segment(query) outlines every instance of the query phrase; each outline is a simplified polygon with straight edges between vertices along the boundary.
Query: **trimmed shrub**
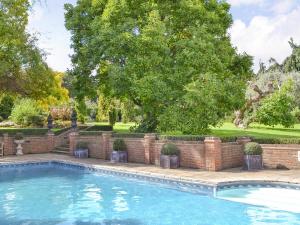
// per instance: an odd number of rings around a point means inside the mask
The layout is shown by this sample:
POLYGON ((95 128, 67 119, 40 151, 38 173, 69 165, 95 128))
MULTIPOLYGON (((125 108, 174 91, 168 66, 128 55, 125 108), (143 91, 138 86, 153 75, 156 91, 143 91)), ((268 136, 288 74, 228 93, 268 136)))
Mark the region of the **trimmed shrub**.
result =
POLYGON ((171 143, 167 143, 163 145, 161 150, 161 154, 166 155, 176 155, 178 156, 180 152, 178 148, 175 144, 171 143))
POLYGON ((37 102, 31 99, 25 98, 26 99, 22 99, 16 103, 12 111, 11 116, 12 121, 19 125, 23 126, 27 126, 42 127, 45 121, 46 117, 46 116, 42 109, 38 106, 37 102))
POLYGON ((255 142, 250 142, 245 145, 244 153, 247 155, 261 155, 262 153, 262 147, 260 146, 261 145, 255 142))
POLYGON ((1 116, 2 120, 4 120, 9 119, 7 118, 11 115, 12 109, 14 105, 14 101, 12 97, 8 95, 4 95, 1 100, 0 103, 0 118, 1 116))
POLYGON ((113 129, 113 127, 109 125, 95 125, 91 127, 90 127, 84 130, 87 131, 112 131, 113 129))
POLYGON ((21 133, 17 133, 15 136, 15 140, 23 140, 23 134, 21 133))
POLYGON ((84 142, 78 142, 76 145, 76 149, 88 149, 88 143, 84 142))
POLYGON ((115 140, 114 141, 113 146, 113 150, 116 151, 126 151, 127 149, 127 147, 123 139, 117 139, 115 140))

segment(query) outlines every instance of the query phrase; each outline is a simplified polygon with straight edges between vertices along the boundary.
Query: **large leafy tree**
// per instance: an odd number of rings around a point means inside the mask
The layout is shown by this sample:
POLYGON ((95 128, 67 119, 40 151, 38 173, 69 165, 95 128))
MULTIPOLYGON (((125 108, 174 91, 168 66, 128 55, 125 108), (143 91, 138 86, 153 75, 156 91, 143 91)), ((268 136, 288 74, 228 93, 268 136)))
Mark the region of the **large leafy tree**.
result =
POLYGON ((281 124, 285 126, 290 126, 296 121, 292 119, 292 108, 296 106, 300 108, 300 46, 294 43, 293 38, 289 42, 292 52, 281 64, 272 58, 269 60, 270 64, 267 68, 262 62, 259 71, 249 83, 246 94, 246 102, 236 113, 236 117, 234 121, 235 125, 246 129, 251 122, 260 122, 269 125, 281 124), (288 88, 284 87, 288 84, 288 88))
POLYGON ((5 92, 6 93, 20 94, 24 96, 29 96, 35 98, 46 97, 49 93, 53 85, 54 79, 52 72, 48 67, 44 60, 44 53, 36 46, 36 38, 28 33, 26 29, 28 22, 28 12, 31 6, 29 0, 0 0, 0 94, 5 92))
POLYGON ((252 76, 251 65, 251 57, 245 54, 239 55, 231 45, 228 30, 232 23, 232 19, 229 13, 229 5, 223 1, 211 0, 205 1, 193 0, 169 1, 153 0, 149 1, 141 0, 78 0, 76 6, 66 4, 66 27, 72 32, 72 45, 74 52, 72 59, 74 67, 72 73, 76 79, 77 98, 81 99, 86 95, 93 95, 100 84, 100 91, 107 95, 131 101, 140 108, 141 119, 137 128, 144 131, 153 131, 158 128, 163 131, 174 130, 179 130, 185 133, 201 133, 206 132, 210 125, 215 125, 229 112, 239 107, 243 103, 246 81, 252 76))

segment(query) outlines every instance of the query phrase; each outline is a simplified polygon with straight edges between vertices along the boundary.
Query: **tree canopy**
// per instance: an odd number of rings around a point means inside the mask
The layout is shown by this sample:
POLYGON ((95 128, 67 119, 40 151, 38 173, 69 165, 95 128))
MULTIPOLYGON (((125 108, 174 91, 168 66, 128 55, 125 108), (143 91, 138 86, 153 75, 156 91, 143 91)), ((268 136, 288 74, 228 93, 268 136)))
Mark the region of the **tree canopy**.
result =
POLYGON ((19 94, 36 98, 39 97, 46 97, 49 93, 54 82, 54 77, 52 76, 52 72, 48 67, 44 60, 44 53, 36 46, 36 38, 25 30, 28 23, 28 12, 31 6, 29 0, 0 0, 0 79, 0 93, 8 93, 19 94))
POLYGON ((246 82, 252 75, 251 66, 251 57, 245 54, 239 55, 231 45, 228 30, 232 23, 228 4, 222 1, 211 0, 207 1, 194 1, 124 0, 120 1, 108 0, 79 0, 76 5, 66 4, 66 27, 71 31, 73 52, 72 59, 74 69, 72 73, 76 78, 77 97, 81 98, 86 95, 93 95, 95 90, 99 90, 106 95, 129 100, 139 107, 141 118, 138 129, 144 131, 153 131, 158 128, 163 131, 172 130, 178 130, 188 133, 204 133, 210 125, 215 125, 224 117, 226 113, 239 107, 244 98, 246 82))

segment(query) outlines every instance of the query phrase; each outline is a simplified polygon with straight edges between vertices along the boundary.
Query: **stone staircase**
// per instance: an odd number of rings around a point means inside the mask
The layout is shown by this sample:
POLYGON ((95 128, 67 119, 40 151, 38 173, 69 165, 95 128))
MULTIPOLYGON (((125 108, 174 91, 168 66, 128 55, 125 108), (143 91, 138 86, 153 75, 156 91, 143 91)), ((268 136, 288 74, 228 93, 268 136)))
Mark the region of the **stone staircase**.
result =
POLYGON ((62 141, 61 145, 58 146, 51 151, 51 153, 60 154, 69 155, 70 153, 70 149, 69 136, 68 136, 70 131, 66 131, 68 132, 62 133, 60 139, 61 137, 63 141, 62 141))
POLYGON ((61 154, 69 155, 70 154, 69 145, 68 143, 68 145, 66 144, 67 145, 58 146, 54 149, 50 152, 52 153, 61 154))

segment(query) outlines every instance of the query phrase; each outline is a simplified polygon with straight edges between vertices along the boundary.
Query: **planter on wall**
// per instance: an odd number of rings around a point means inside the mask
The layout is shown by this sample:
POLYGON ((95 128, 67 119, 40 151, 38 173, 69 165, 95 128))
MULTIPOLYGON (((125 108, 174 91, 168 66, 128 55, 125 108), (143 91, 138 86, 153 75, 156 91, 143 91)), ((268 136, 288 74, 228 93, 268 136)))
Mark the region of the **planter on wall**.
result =
POLYGON ((23 153, 23 149, 22 145, 24 142, 24 140, 17 140, 13 141, 17 144, 17 146, 16 150, 17 148, 16 155, 19 155, 17 156, 22 155, 25 153, 23 153))
POLYGON ((88 154, 89 150, 88 149, 84 149, 80 148, 81 149, 75 149, 74 154, 75 158, 88 158, 88 154))
POLYGON ((127 151, 112 151, 111 156, 111 162, 116 163, 127 163, 128 161, 128 155, 127 151))
POLYGON ((262 155, 244 155, 244 169, 249 170, 259 170, 263 169, 263 164, 262 155))
POLYGON ((179 167, 179 157, 175 155, 161 155, 160 158, 160 166, 163 168, 171 169, 175 169, 179 167))

